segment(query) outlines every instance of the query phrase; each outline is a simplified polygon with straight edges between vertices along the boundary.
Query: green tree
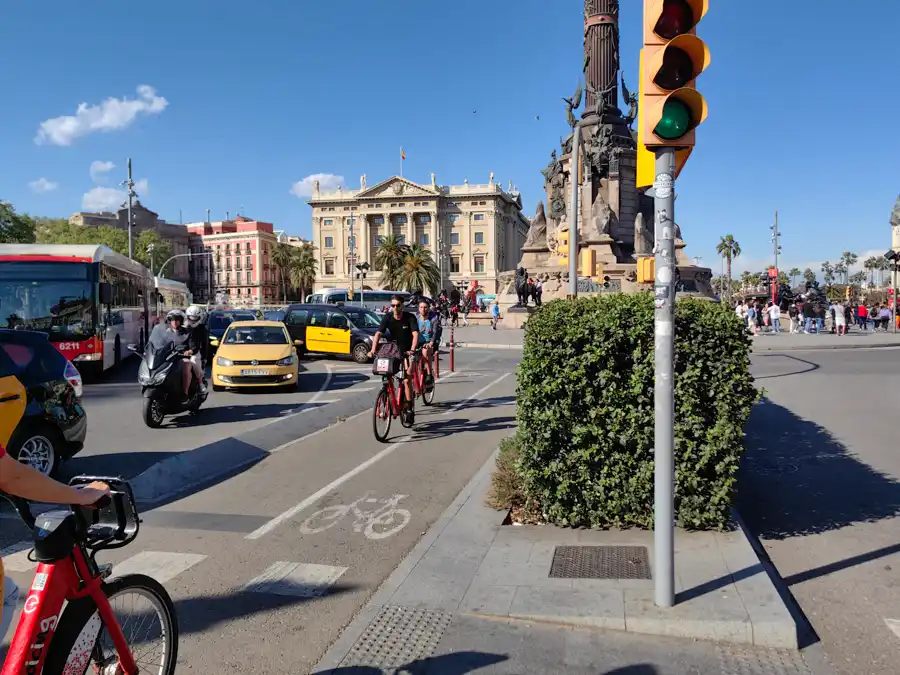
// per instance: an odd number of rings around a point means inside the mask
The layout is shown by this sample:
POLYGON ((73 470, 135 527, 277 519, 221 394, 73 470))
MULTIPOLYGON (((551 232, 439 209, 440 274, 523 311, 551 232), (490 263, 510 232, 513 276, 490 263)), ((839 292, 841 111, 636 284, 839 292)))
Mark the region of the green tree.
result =
POLYGON ((440 281, 440 272, 435 262, 432 258, 430 250, 419 244, 412 244, 406 248, 402 264, 397 274, 398 290, 405 290, 411 292, 429 292, 433 295, 437 294, 440 281))
POLYGON ((26 214, 17 214, 14 208, 10 203, 0 200, 0 243, 34 243, 36 239, 35 236, 35 221, 26 214))
POLYGON ((813 282, 816 278, 815 274, 811 268, 806 268, 803 272, 803 279, 808 282, 813 282))
POLYGON ((846 284, 846 277, 848 269, 845 263, 842 261, 835 264, 833 268, 833 272, 839 284, 843 281, 846 284))
POLYGON ((274 245, 271 258, 273 264, 280 274, 282 287, 282 301, 286 304, 287 288, 287 283, 294 258, 294 247, 286 243, 279 242, 274 245))
MULTIPOLYGON (((134 243, 134 259, 149 268, 157 275, 162 265, 173 255, 173 248, 171 242, 163 238, 154 230, 142 230, 134 243)), ((174 269, 174 261, 163 270, 163 275, 167 272, 171 273, 174 269)))
POLYGON ((726 275, 729 282, 728 287, 730 290, 732 275, 732 261, 741 255, 741 249, 739 244, 730 233, 721 238, 719 243, 716 248, 716 252, 726 261, 726 275))
POLYGON ((793 287, 796 286, 797 278, 801 275, 801 271, 798 267, 793 267, 789 272, 791 286, 793 287))
POLYGON ((826 285, 830 285, 834 280, 834 268, 829 261, 826 261, 821 264, 821 270, 823 273, 823 278, 826 285))
POLYGON ((786 285, 790 284, 790 279, 787 273, 782 271, 778 273, 777 279, 778 283, 786 285))
POLYGON ((861 285, 865 280, 866 276, 864 271, 859 271, 849 276, 850 283, 856 285, 861 285))
POLYGON ((406 257, 408 248, 399 235, 389 234, 382 238, 376 249, 373 261, 375 269, 382 271, 381 283, 384 288, 400 290, 401 283, 400 272, 406 257))
POLYGON ((841 261, 845 269, 844 273, 845 283, 848 279, 847 276, 851 267, 857 263, 858 259, 858 255, 848 251, 842 253, 841 261))
POLYGON ((300 293, 300 298, 303 299, 308 291, 312 290, 315 281, 318 265, 315 256, 315 249, 317 248, 310 243, 305 243, 298 247, 294 247, 293 258, 290 265, 289 274, 292 285, 298 288, 300 293))

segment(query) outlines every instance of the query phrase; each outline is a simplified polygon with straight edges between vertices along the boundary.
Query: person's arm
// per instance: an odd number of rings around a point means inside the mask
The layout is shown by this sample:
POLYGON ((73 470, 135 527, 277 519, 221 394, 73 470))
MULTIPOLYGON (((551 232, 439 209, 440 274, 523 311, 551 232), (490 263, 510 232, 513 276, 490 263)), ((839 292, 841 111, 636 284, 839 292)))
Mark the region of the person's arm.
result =
POLYGON ((417 347, 419 334, 418 327, 418 322, 414 317, 410 316, 409 320, 412 331, 412 340, 411 351, 415 351, 417 347))
POLYGON ((83 488, 71 487, 50 478, 36 470, 13 459, 4 453, 0 457, 0 490, 12 495, 33 501, 51 503, 88 506, 93 504, 110 491, 104 483, 95 482, 83 488))

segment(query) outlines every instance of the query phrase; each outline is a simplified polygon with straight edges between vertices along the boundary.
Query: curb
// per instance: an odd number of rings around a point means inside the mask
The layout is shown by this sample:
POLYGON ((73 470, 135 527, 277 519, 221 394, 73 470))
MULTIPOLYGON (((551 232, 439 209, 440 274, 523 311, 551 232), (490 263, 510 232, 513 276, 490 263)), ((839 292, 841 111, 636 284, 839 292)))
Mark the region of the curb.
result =
POLYGON ((839 350, 868 349, 893 348, 900 348, 900 339, 896 342, 869 344, 839 344, 795 346, 789 345, 757 347, 755 343, 752 352, 775 352, 798 351, 816 351, 839 350))
MULTIPOLYGON (((523 349, 523 344, 498 344, 486 343, 464 342, 458 341, 452 344, 456 348, 468 348, 491 349, 519 350, 523 349)), ((450 346, 448 343, 448 349, 450 346)))

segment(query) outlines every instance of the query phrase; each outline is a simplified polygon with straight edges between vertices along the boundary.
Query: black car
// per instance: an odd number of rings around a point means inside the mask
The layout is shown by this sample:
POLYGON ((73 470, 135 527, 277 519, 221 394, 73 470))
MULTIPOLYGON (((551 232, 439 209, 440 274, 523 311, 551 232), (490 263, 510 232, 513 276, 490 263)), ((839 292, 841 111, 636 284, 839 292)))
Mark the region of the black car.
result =
POLYGON ((38 332, 0 329, 0 444, 6 445, 9 455, 47 475, 52 475, 61 461, 71 457, 83 448, 87 429, 86 413, 81 403, 82 379, 76 368, 47 340, 47 334, 38 332))

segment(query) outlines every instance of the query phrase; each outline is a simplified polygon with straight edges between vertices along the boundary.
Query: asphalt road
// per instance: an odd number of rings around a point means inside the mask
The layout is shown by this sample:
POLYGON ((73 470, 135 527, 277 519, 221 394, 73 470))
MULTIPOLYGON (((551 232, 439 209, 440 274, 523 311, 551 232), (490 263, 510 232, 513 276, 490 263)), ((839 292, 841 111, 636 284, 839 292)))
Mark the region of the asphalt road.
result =
MULTIPOLYGON (((273 396, 213 394, 207 414, 219 423, 180 426, 152 431, 142 428, 136 409, 139 400, 130 389, 111 380, 93 387, 84 398, 94 425, 104 417, 113 425, 104 437, 92 426, 91 449, 79 462, 101 462, 109 468, 133 451, 156 456, 252 425, 288 425, 295 439, 313 428, 316 417, 324 431, 277 447, 264 460, 225 481, 147 512, 137 540, 125 549, 100 553, 101 562, 119 563, 116 574, 138 569, 162 581, 175 600, 180 622, 179 672, 252 673, 307 673, 369 597, 481 467, 503 437, 512 434, 515 421, 515 369, 520 353, 475 350, 459 356, 456 374, 439 382, 435 407, 419 410, 414 430, 403 429, 396 420, 386 444, 373 439, 371 412, 375 391, 366 391, 365 376, 343 377, 343 371, 328 376, 328 366, 355 366, 337 362, 316 363, 317 374, 303 393, 273 396), (284 419, 300 403, 318 394, 320 401, 335 400, 312 412, 284 419), (358 401, 361 412, 332 425, 341 406, 358 401)), ((27 533, 18 522, 1 519, 0 547, 8 546, 4 560, 8 572, 20 586, 27 588, 34 568, 25 558, 27 533)))
POLYGON ((767 389, 767 399, 755 407, 747 432, 747 449, 740 476, 739 507, 822 642, 825 654, 838 673, 849 675, 895 675, 900 669, 900 419, 900 349, 877 349, 754 355, 753 369, 758 385, 767 389))

